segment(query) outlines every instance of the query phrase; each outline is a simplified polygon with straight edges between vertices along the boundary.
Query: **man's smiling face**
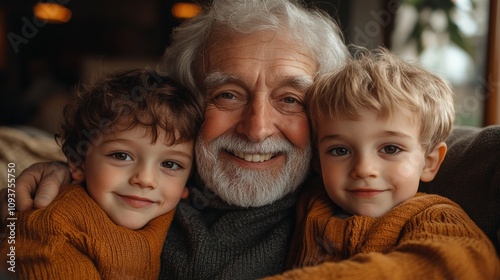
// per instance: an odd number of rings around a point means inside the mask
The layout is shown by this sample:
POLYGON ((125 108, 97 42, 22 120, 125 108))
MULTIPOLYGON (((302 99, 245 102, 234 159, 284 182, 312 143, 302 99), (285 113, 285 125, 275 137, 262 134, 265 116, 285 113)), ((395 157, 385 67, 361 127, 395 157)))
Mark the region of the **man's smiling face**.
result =
POLYGON ((244 206, 260 206, 271 203, 296 189, 307 175, 309 169, 310 153, 309 125, 304 108, 305 95, 312 82, 313 76, 317 69, 316 63, 303 49, 286 35, 267 31, 262 31, 251 34, 221 39, 210 45, 202 68, 205 74, 199 75, 208 101, 205 114, 205 120, 197 142, 197 167, 201 177, 208 187, 229 203, 244 206))

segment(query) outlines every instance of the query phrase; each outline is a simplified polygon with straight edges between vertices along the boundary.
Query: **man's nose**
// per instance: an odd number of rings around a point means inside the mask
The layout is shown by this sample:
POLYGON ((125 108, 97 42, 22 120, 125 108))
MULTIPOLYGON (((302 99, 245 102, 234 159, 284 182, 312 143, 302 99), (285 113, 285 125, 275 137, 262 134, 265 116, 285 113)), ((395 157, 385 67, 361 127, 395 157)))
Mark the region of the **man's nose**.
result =
POLYGON ((249 140, 253 142, 260 142, 279 131, 276 125, 276 115, 278 113, 273 106, 270 100, 266 98, 256 98, 251 100, 243 114, 242 119, 238 124, 236 129, 238 133, 246 135, 249 140))
POLYGON ((136 186, 142 188, 148 188, 155 189, 157 186, 157 171, 155 167, 154 166, 150 166, 147 164, 143 163, 143 164, 138 165, 134 170, 132 175, 129 180, 129 183, 134 186, 136 186))

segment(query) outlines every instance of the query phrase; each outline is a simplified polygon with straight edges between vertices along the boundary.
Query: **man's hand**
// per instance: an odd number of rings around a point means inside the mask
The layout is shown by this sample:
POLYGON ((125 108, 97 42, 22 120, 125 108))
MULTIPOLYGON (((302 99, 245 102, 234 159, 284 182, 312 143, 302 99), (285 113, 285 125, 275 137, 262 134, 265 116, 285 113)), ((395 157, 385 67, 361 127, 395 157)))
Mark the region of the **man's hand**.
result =
MULTIPOLYGON (((68 184, 71 180, 71 175, 69 171, 68 166, 63 163, 57 162, 52 162, 48 163, 37 163, 32 165, 23 171, 16 179, 16 209, 19 211, 25 211, 34 208, 43 208, 49 205, 57 195, 61 186, 68 184)), ((1 219, 3 222, 7 217, 8 212, 7 205, 7 189, 0 190, 0 200, 2 201, 0 209, 1 219)))
POLYGON ((44 208, 50 204, 57 195, 61 186, 69 184, 71 180, 71 175, 66 164, 58 162, 52 162, 48 163, 36 163, 24 170, 16 180, 17 199, 16 204, 17 211, 24 211, 33 208, 44 208))

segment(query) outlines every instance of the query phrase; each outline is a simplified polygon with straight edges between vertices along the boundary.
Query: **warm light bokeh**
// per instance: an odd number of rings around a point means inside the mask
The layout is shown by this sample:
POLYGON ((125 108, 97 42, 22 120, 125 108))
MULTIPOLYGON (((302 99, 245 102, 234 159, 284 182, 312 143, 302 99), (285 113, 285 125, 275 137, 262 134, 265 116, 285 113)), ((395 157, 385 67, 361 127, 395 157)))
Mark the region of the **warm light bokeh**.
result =
POLYGON ((37 3, 34 7, 34 14, 38 19, 46 21, 50 23, 63 23, 67 22, 71 19, 72 13, 69 9, 59 4, 53 3, 37 3))
POLYGON ((201 12, 201 8, 200 5, 194 3, 178 2, 180 3, 175 3, 172 8, 172 15, 177 18, 182 19, 188 19, 193 17, 197 15, 201 12))

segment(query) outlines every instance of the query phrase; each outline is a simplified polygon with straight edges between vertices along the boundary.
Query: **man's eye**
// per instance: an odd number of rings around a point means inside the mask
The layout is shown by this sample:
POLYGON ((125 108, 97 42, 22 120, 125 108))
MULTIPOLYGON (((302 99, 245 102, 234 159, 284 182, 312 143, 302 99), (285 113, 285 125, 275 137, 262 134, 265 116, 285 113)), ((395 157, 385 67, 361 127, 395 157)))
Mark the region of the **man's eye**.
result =
POLYGON ((126 153, 122 152, 118 152, 116 153, 112 153, 110 156, 114 159, 122 161, 131 160, 133 159, 126 153))
POLYGON ((220 94, 216 97, 218 98, 229 99, 233 99, 235 98, 234 94, 228 92, 224 92, 220 94))
POLYGON ((394 145, 387 145, 383 147, 381 151, 386 154, 390 154, 390 155, 399 153, 401 150, 398 146, 394 145))
POLYGON ((162 167, 174 170, 180 169, 181 167, 178 163, 171 161, 165 161, 160 164, 162 167))
POLYGON ((213 105, 223 110, 233 110, 241 107, 246 104, 246 100, 242 98, 242 96, 235 93, 229 92, 225 91, 227 92, 221 92, 215 95, 213 95, 213 97, 210 102, 213 105))
POLYGON ((284 114, 288 114, 303 113, 305 110, 304 105, 299 98, 298 98, 291 96, 287 96, 285 97, 281 96, 276 99, 274 105, 277 110, 284 114))
POLYGON ((350 154, 350 150, 344 147, 336 147, 329 150, 329 153, 334 156, 344 156, 350 154))

